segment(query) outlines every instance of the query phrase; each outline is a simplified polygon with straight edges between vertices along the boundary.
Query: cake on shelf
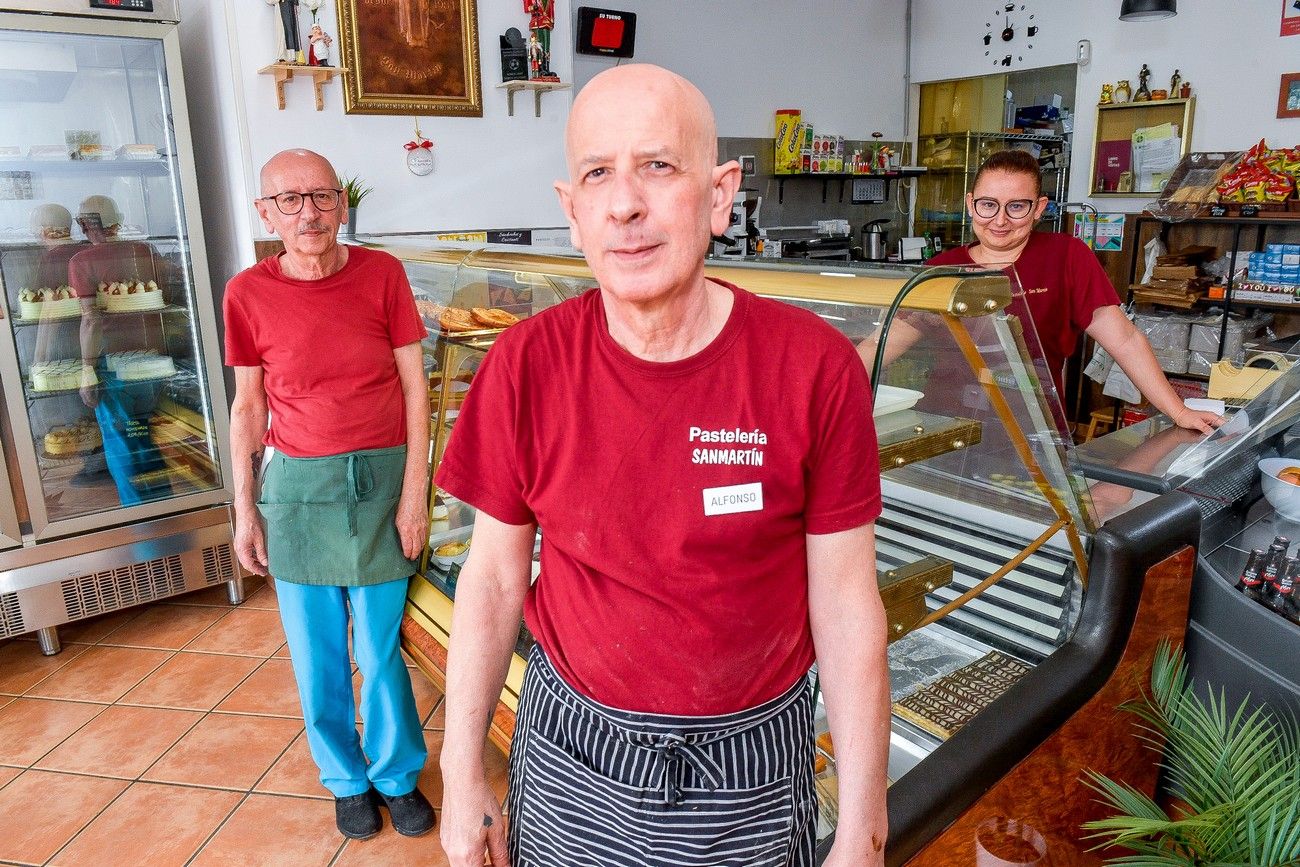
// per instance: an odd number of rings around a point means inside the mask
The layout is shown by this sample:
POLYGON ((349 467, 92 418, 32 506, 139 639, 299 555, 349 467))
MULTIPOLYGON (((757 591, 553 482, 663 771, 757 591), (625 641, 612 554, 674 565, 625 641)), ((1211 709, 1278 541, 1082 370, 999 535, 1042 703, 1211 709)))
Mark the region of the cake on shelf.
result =
POLYGON ((20 318, 29 320, 45 318, 57 318, 73 316, 79 316, 81 312, 81 304, 76 292, 70 286, 64 285, 56 288, 22 289, 19 294, 20 318))
POLYGON ((28 158, 32 160, 45 161, 65 161, 70 159, 69 151, 66 145, 35 145, 30 148, 28 158))
POLYGON ((85 385, 96 385, 98 380, 93 368, 83 364, 80 359, 63 359, 33 364, 30 369, 31 388, 36 392, 46 392, 77 389, 85 385))
POLYGON ((78 145, 74 153, 74 158, 81 160, 100 160, 111 156, 112 150, 100 144, 91 144, 87 143, 78 145))
POLYGON ((118 155, 120 159, 143 160, 152 160, 158 158, 158 153, 157 146, 152 144, 136 143, 131 144, 125 144, 118 149, 118 155))
POLYGON ((102 446, 102 439, 99 428, 94 420, 87 418, 74 424, 54 426, 46 434, 43 441, 45 455, 52 457, 67 457, 93 451, 102 446))
POLYGON ((135 350, 131 351, 106 354, 105 359, 107 369, 119 379, 124 381, 158 379, 173 376, 176 372, 175 364, 172 358, 150 350, 135 350))
POLYGON ((155 281, 130 280, 107 283, 101 282, 97 290, 96 301, 97 305, 109 313, 131 312, 160 309, 165 306, 163 294, 155 281))

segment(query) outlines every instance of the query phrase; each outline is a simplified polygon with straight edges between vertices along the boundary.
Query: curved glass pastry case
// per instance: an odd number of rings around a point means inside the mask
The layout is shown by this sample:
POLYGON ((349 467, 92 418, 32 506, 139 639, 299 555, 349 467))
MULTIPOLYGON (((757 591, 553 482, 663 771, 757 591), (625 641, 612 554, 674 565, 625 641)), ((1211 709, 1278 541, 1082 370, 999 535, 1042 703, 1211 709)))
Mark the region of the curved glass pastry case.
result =
MULTIPOLYGON (((1174 578, 1143 582, 1147 570, 1195 544, 1197 513, 1177 496, 1136 510, 1122 526, 1097 528, 1068 439, 1061 434, 1059 406, 1015 274, 973 269, 835 268, 739 263, 706 266, 707 275, 812 311, 853 340, 873 376, 885 508, 877 527, 877 578, 888 616, 893 714, 890 738, 890 864, 949 850, 973 857, 973 830, 998 791, 995 782, 1042 750, 1047 765, 1057 764, 1061 723, 1078 716, 1114 677, 1135 686, 1134 669, 1148 662, 1149 648, 1129 642, 1144 587, 1167 589, 1174 578)), ((440 457, 478 363, 500 331, 445 333, 436 318, 442 307, 500 306, 523 318, 595 286, 582 259, 503 250, 424 246, 409 238, 376 244, 402 259, 431 332, 424 349, 431 383, 432 461, 440 457)), ((472 509, 435 489, 431 494, 433 523, 420 574, 412 582, 403 633, 405 646, 422 670, 441 686, 459 566, 472 542, 472 509)), ((999 811, 1034 822, 1054 846, 1073 845, 1074 813, 1090 818, 1087 790, 1055 770, 1060 814, 1041 817, 1046 801, 1036 782, 1029 798, 996 801, 999 811)), ((835 751, 819 704, 818 775, 822 856, 833 842, 837 815, 835 751)), ((521 627, 519 643, 489 737, 508 750, 530 635, 521 627)), ((1186 599, 1167 608, 1145 627, 1161 635, 1182 634, 1186 599)), ((1097 768, 1111 767, 1108 752, 1128 758, 1128 750, 1103 750, 1097 768)), ((1105 740, 1094 718, 1079 723, 1105 740)))

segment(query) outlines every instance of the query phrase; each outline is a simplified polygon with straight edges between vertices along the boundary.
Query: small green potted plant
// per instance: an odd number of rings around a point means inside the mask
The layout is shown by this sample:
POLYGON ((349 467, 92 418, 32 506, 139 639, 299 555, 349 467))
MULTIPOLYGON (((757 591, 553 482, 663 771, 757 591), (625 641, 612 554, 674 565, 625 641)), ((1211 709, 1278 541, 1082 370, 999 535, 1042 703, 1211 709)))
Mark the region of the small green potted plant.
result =
POLYGON ((1223 695, 1193 688, 1181 651, 1163 642, 1157 649, 1152 670, 1150 695, 1120 708, 1138 716, 1139 738, 1163 756, 1162 766, 1172 801, 1167 810, 1137 789, 1089 770, 1086 781, 1114 815, 1083 824, 1098 848, 1119 847, 1130 851, 1107 859, 1106 864, 1145 867, 1164 865, 1300 865, 1300 727, 1294 717, 1275 715, 1263 707, 1253 709, 1245 702, 1231 712, 1223 695))
POLYGON ((372 187, 365 185, 363 181, 356 177, 342 176, 340 181, 347 200, 348 216, 347 223, 344 229, 344 236, 349 237, 355 237, 357 221, 357 211, 360 204, 372 191, 372 187))

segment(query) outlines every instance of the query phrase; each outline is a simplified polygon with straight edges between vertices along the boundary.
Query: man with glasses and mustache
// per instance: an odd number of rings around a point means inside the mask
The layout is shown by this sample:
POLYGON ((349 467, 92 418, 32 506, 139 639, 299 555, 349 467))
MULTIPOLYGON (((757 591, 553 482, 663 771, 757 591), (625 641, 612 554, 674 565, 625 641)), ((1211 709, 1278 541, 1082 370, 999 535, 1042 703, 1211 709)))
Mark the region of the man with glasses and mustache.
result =
POLYGON ((408 584, 427 533, 428 407, 420 342, 426 335, 401 263, 388 254, 336 242, 347 212, 335 170, 324 157, 306 150, 289 150, 272 157, 261 170, 261 195, 254 204, 267 230, 281 237, 285 250, 236 275, 227 285, 224 301, 226 364, 235 367, 236 393, 231 412, 236 552, 245 570, 276 577, 278 602, 303 710, 308 742, 323 785, 334 795, 337 827, 347 838, 365 839, 382 828, 378 805, 387 805, 395 830, 410 837, 428 832, 436 821, 431 806, 415 785, 427 755, 408 673, 399 650, 399 630, 408 584), (354 655, 361 674, 362 738, 357 738, 348 639, 350 619, 354 655))
MULTIPOLYGON (((1042 193, 1039 160, 1023 150, 1008 150, 993 154, 980 166, 966 204, 976 241, 968 245, 948 249, 928 261, 928 265, 976 265, 1000 268, 1014 266, 1059 395, 1064 399, 1064 365, 1085 332, 1112 356, 1145 398, 1181 427, 1207 433, 1224 421, 1218 414, 1188 409, 1168 382, 1148 342, 1121 310, 1117 293, 1091 250, 1082 241, 1065 234, 1034 231, 1049 201, 1042 193)), ((923 333, 905 316, 895 321, 887 342, 885 361, 892 361, 921 339, 923 333)), ((872 364, 876 341, 869 339, 858 348, 867 364, 872 364)))

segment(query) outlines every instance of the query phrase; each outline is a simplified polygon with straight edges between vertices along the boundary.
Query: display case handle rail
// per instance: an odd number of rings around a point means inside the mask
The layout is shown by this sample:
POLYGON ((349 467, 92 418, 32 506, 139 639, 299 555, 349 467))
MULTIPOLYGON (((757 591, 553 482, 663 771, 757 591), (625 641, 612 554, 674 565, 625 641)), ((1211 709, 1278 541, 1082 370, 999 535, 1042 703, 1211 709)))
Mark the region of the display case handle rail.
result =
POLYGON ((941 619, 981 594, 986 590, 999 582, 1019 566, 1057 533, 1070 525, 1069 518, 1061 517, 1023 550, 996 571, 973 587, 921 619, 914 629, 920 629, 941 619))

